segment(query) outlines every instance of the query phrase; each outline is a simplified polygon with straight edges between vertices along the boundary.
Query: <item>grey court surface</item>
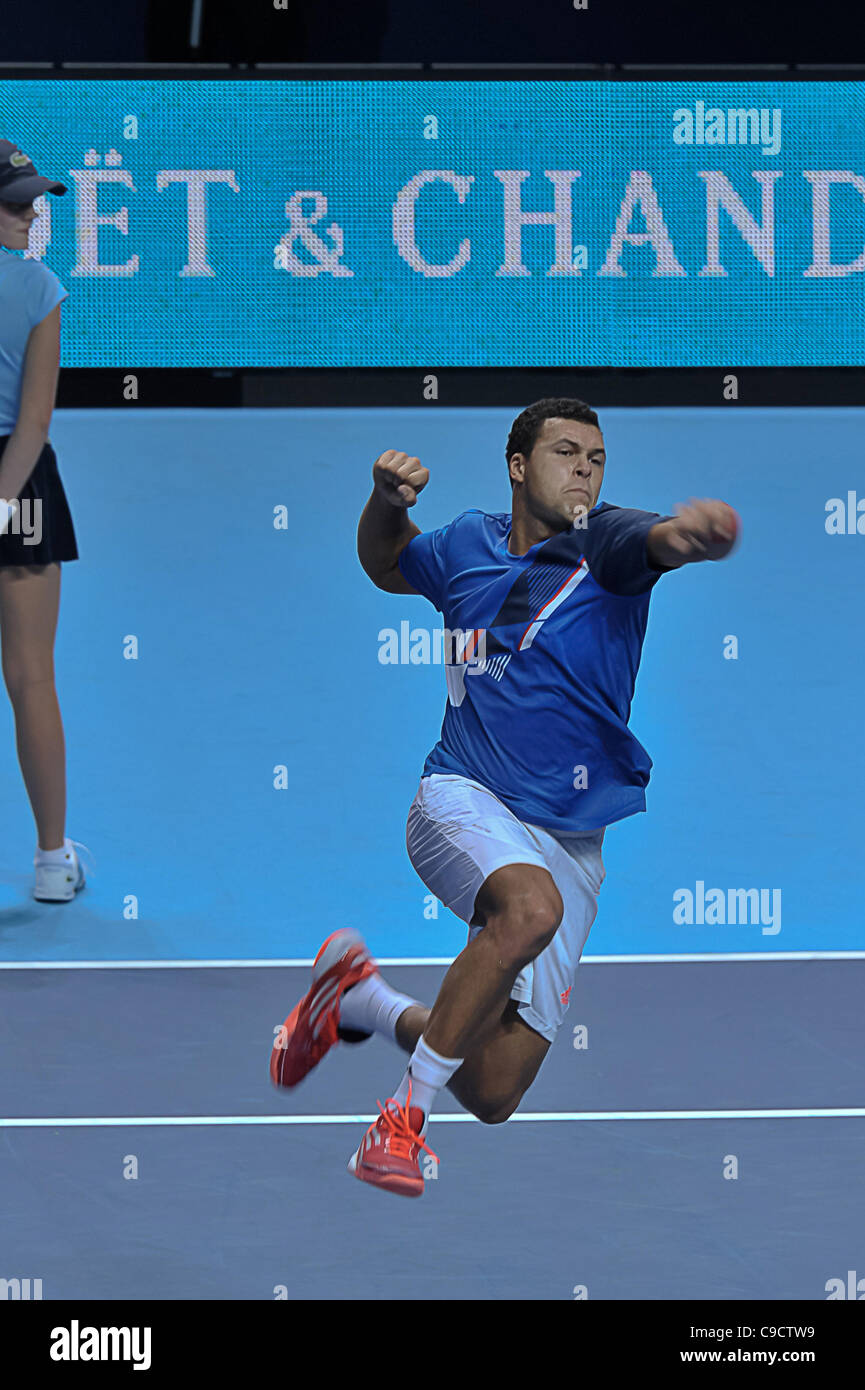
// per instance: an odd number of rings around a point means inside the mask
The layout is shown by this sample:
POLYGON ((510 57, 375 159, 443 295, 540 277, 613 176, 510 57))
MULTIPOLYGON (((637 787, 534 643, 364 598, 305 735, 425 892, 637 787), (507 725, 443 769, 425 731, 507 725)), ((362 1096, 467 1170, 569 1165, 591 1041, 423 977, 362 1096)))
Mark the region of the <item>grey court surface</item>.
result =
MULTIPOLYGON (((865 960, 812 960, 759 962, 583 964, 563 1028, 517 1117, 498 1127, 445 1117, 464 1113, 445 1092, 427 1137, 441 1164, 419 1201, 373 1191, 347 1174, 346 1163, 377 1107, 398 1086, 406 1057, 377 1037, 357 1047, 339 1046, 294 1093, 276 1091, 267 1076, 272 1033, 307 986, 309 970, 299 967, 0 969, 0 1279, 41 1279, 43 1299, 358 1299, 573 1299, 759 1299, 826 1300, 826 1283, 865 1268, 865 960)), ((383 970, 398 989, 432 1002, 445 967, 394 966, 383 970)))

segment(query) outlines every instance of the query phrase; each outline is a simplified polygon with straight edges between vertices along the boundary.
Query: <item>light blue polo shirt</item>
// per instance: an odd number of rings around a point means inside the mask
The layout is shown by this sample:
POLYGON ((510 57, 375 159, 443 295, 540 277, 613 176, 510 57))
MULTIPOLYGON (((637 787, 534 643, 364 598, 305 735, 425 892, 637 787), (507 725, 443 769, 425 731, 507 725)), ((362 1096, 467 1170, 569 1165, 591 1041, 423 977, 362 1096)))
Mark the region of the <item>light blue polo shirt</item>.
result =
POLYGON ((17 422, 19 412, 24 360, 31 330, 69 295, 54 272, 41 262, 0 247, 0 436, 11 434, 17 422))

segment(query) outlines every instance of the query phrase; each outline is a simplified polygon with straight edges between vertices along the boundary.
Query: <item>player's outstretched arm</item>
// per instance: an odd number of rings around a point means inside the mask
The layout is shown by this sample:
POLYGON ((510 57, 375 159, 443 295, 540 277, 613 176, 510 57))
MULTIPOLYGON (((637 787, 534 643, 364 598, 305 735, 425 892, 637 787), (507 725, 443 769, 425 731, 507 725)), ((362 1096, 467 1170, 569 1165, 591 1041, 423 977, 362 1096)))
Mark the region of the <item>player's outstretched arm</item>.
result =
POLYGON ((676 505, 676 517, 657 524, 650 529, 647 540, 647 553, 650 565, 658 569, 670 569, 705 560, 719 560, 727 557, 735 546, 740 528, 738 515, 729 504, 713 499, 692 499, 685 505, 676 505))
POLYGON ((374 489, 360 519, 357 538, 358 557, 363 568, 376 586, 388 592, 412 594, 417 592, 404 578, 398 567, 399 554, 421 530, 408 519, 407 509, 415 505, 418 495, 428 482, 429 474, 417 458, 398 451, 388 450, 377 459, 373 468, 374 489))

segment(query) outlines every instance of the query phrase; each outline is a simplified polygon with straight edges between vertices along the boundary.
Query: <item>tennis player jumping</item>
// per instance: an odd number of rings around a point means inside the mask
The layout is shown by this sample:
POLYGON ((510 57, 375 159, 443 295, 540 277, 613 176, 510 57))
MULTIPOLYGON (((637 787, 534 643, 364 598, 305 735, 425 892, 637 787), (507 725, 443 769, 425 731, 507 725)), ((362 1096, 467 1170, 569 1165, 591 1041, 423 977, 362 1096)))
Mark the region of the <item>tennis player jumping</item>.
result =
POLYGON ((446 1085, 466 1109, 488 1125, 506 1121, 532 1083, 562 1022, 605 874, 601 853, 606 826, 643 810, 652 761, 627 727, 653 588, 662 573, 730 554, 738 532, 736 512, 722 500, 692 500, 670 516, 598 502, 605 469, 604 441, 595 411, 577 399, 545 399, 524 410, 513 423, 506 450, 512 493, 511 514, 466 510, 441 529, 423 533, 407 517, 430 477, 417 458, 391 449, 373 467, 374 490, 359 521, 358 552, 364 570, 378 587, 391 593, 424 595, 443 615, 447 632, 465 635, 446 656, 448 700, 440 740, 428 756, 407 823, 408 857, 431 893, 468 924, 468 944, 447 971, 432 1009, 391 989, 357 931, 342 928, 325 940, 314 963, 311 988, 282 1025, 271 1055, 271 1076, 278 1085, 294 1087, 338 1041, 358 1042, 378 1031, 411 1055, 403 1078, 351 1158, 348 1169, 362 1181, 405 1196, 422 1195, 427 1123, 438 1092, 446 1085))

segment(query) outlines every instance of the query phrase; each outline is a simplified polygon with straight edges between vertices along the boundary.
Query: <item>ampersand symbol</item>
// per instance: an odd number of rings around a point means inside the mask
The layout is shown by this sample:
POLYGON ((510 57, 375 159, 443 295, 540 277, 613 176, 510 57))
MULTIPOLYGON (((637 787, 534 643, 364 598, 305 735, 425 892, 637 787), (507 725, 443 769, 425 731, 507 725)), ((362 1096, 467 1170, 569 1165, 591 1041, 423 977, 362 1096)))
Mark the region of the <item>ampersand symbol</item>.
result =
POLYGON ((323 271, 339 277, 353 276, 354 272, 341 262, 344 246, 343 229, 335 221, 322 230, 332 239, 332 246, 325 243, 313 228, 327 212, 327 197, 319 191, 296 191, 284 206, 289 222, 288 232, 280 239, 278 256, 279 264, 295 275, 306 277, 318 275, 323 271), (314 262, 302 261, 294 254, 292 247, 297 241, 315 258, 314 262), (313 199, 313 208, 308 214, 303 211, 304 199, 313 199))

